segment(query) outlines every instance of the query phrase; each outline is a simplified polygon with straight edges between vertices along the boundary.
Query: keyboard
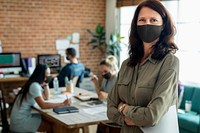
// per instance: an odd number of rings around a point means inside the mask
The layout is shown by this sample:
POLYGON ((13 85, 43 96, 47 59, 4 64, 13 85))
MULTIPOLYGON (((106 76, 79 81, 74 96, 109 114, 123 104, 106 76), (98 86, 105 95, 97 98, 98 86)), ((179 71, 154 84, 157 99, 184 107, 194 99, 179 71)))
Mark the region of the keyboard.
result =
POLYGON ((22 77, 20 75, 16 74, 7 74, 3 76, 5 77, 3 78, 13 78, 22 77))

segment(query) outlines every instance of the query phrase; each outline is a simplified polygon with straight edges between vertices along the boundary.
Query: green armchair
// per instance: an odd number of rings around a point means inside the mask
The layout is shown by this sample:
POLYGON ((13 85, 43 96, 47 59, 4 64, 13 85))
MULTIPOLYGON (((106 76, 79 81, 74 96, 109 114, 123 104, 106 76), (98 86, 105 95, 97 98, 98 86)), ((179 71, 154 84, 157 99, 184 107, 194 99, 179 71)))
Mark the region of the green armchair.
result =
POLYGON ((184 91, 182 100, 179 108, 178 117, 179 127, 180 133, 200 133, 200 86, 186 85, 184 85, 184 91), (186 112, 185 109, 185 101, 187 100, 191 100, 192 102, 192 107, 190 112, 186 112))

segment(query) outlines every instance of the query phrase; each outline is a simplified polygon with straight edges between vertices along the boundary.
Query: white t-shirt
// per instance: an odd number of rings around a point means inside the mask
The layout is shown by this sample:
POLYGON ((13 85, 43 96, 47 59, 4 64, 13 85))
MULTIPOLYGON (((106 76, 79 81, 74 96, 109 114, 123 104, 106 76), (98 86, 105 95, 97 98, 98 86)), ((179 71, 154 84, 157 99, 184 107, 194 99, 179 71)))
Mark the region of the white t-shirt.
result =
POLYGON ((40 125, 41 121, 41 117, 39 113, 37 114, 33 114, 31 113, 32 107, 35 103, 35 98, 39 96, 42 96, 42 92, 43 90, 39 83, 35 82, 31 84, 29 88, 29 91, 26 98, 25 98, 20 107, 20 101, 19 97, 21 97, 21 95, 19 95, 15 102, 13 106, 12 113, 11 111, 10 127, 11 131, 16 132, 36 132, 40 125))

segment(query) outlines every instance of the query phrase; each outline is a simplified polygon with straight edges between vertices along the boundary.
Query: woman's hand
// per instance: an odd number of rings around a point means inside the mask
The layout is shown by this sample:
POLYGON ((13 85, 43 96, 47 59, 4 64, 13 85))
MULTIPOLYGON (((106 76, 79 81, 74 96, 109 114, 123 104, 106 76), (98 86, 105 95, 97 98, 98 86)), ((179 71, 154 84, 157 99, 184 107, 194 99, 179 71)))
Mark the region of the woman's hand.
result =
POLYGON ((98 77, 96 75, 92 75, 94 76, 91 76, 91 81, 93 82, 95 86, 95 90, 98 95, 99 95, 100 89, 100 87, 98 81, 98 77))
MULTIPOLYGON (((126 116, 124 121, 127 125, 132 126, 136 124, 131 120, 128 118, 126 116)), ((123 110, 119 113, 124 114, 124 111, 125 113, 128 108, 128 105, 126 104, 123 109, 123 110)), ((118 109, 119 111, 121 106, 122 107, 125 103, 124 102, 120 102, 118 105, 118 109)))
POLYGON ((72 104, 71 103, 71 99, 66 99, 63 103, 64 106, 72 104))
MULTIPOLYGON (((119 109, 124 103, 125 102, 120 102, 118 105, 118 111, 119 109)), ((120 113, 121 113, 121 112, 120 111, 120 113)))
POLYGON ((124 122, 128 125, 130 126, 134 126, 136 124, 128 118, 125 117, 125 118, 124 122))
POLYGON ((101 99, 107 99, 108 95, 108 93, 101 91, 98 93, 98 98, 101 99))
POLYGON ((44 90, 42 94, 43 98, 43 99, 48 100, 50 96, 50 92, 48 83, 43 82, 41 85, 42 86, 44 90))
POLYGON ((95 84, 97 85, 98 83, 98 79, 97 75, 94 75, 91 77, 91 81, 95 84))
POLYGON ((49 83, 44 82, 40 85, 44 88, 49 85, 47 84, 49 83))
POLYGON ((118 105, 118 110, 123 116, 128 109, 129 105, 124 103, 125 102, 120 102, 118 105))

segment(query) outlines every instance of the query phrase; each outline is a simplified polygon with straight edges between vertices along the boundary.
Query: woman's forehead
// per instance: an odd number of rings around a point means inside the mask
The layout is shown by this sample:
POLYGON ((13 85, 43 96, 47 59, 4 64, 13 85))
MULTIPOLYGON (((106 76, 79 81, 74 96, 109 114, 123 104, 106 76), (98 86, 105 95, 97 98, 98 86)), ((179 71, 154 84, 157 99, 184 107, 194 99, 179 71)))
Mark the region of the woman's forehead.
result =
POLYGON ((138 15, 138 17, 145 17, 143 18, 150 17, 151 18, 152 17, 156 17, 161 18, 161 15, 159 13, 152 9, 148 7, 143 7, 140 11, 138 15))
POLYGON ((103 71, 109 71, 110 69, 108 66, 104 65, 100 65, 100 70, 103 71))

